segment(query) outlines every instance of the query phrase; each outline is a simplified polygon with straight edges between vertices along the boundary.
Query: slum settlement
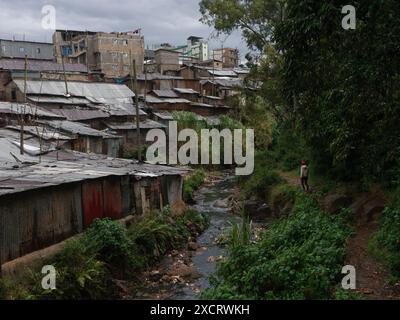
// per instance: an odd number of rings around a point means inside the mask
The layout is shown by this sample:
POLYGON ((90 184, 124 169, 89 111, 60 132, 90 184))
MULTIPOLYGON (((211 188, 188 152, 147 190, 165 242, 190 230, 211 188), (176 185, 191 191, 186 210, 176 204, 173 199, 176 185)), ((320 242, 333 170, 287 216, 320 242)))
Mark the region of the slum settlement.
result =
POLYGON ((125 155, 141 149, 146 143, 146 133, 152 129, 166 130, 174 112, 183 111, 195 113, 200 120, 216 123, 219 117, 232 111, 228 101, 243 88, 248 70, 239 64, 239 51, 225 47, 210 52, 207 42, 199 37, 189 37, 185 45, 175 46, 164 44, 153 50, 145 50, 144 38, 139 32, 115 33, 57 30, 54 34, 52 43, 45 43, 0 39, 0 265, 60 242, 82 232, 94 219, 107 217, 117 220, 132 215, 144 215, 168 205, 172 207, 182 205, 182 185, 187 169, 147 164, 142 161, 123 159, 125 155))

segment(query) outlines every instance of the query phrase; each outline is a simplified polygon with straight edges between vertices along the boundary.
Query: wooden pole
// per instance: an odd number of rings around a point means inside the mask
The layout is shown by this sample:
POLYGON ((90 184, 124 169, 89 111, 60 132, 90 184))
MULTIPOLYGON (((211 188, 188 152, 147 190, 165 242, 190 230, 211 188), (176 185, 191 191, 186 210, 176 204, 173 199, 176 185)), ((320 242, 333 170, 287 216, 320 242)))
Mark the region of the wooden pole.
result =
POLYGON ((62 64, 64 79, 65 82, 66 96, 69 96, 68 86, 66 74, 65 68, 64 57, 62 54, 62 64))
POLYGON ((132 51, 130 51, 131 71, 131 75, 130 80, 131 78, 131 85, 133 90, 135 94, 136 116, 137 139, 138 157, 139 162, 142 161, 141 150, 141 145, 140 126, 140 121, 139 116, 140 118, 139 107, 139 102, 138 87, 137 80, 136 67, 136 63, 135 59, 132 59, 132 51))
POLYGON ((145 82, 144 100, 144 105, 146 109, 147 106, 147 65, 145 62, 144 66, 145 82))
POLYGON ((25 53, 24 77, 24 106, 20 111, 21 115, 20 132, 20 154, 23 155, 24 155, 24 123, 25 111, 27 100, 26 94, 27 90, 27 56, 25 53))

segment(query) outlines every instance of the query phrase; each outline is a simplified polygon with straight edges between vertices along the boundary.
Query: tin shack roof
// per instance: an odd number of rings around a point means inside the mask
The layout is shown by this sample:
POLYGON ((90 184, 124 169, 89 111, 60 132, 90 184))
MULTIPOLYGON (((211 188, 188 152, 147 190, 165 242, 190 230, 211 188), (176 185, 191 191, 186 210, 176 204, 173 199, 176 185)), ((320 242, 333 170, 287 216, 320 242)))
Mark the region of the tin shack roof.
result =
MULTIPOLYGON (((137 129, 136 122, 126 122, 124 123, 105 123, 107 127, 113 130, 135 130, 137 129)), ((166 126, 158 122, 149 119, 145 119, 147 120, 139 122, 140 129, 157 129, 166 128, 166 126)))
POLYGON ((23 104, 7 102, 0 102, 0 114, 23 114, 40 117, 46 118, 61 119, 65 119, 65 117, 56 114, 51 112, 29 104, 23 104))
MULTIPOLYGON (((72 81, 68 83, 68 90, 70 97, 82 97, 87 99, 91 102, 100 104, 101 103, 109 104, 118 103, 131 103, 134 96, 134 94, 127 86, 118 84, 108 83, 82 82, 76 82, 72 81)), ((27 83, 27 95, 40 95, 55 96, 67 98, 65 85, 64 81, 47 81, 29 80, 27 83)), ((24 80, 14 80, 15 83, 22 92, 24 89, 24 80)))
POLYGON ((69 134, 77 134, 83 136, 97 137, 106 138, 117 138, 117 137, 98 130, 92 128, 84 124, 76 122, 69 121, 63 120, 65 121, 60 121, 54 120, 56 121, 37 121, 52 128, 53 128, 69 134))
POLYGON ((67 120, 72 121, 81 121, 97 119, 102 119, 109 118, 109 114, 106 113, 99 110, 92 110, 72 109, 53 109, 52 112, 61 116, 65 117, 67 120))
POLYGON ((57 161, 48 156, 44 156, 40 164, 28 165, 22 165, 12 168, 11 163, 3 163, 0 167, 0 196, 53 186, 93 179, 110 176, 122 176, 129 175, 140 179, 144 177, 156 177, 168 175, 182 175, 190 171, 184 168, 138 163, 132 160, 116 159, 112 159, 102 155, 90 156, 74 152, 70 154, 74 160, 62 161, 57 161))

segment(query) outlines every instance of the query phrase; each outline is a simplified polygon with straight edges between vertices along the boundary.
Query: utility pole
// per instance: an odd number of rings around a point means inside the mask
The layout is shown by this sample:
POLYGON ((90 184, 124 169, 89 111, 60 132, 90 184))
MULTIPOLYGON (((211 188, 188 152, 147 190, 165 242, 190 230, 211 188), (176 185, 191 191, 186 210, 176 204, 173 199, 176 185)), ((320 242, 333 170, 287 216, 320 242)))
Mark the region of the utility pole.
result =
POLYGON ((26 91, 27 93, 27 67, 28 69, 27 62, 27 54, 25 54, 24 76, 24 107, 20 109, 21 114, 20 133, 20 154, 23 155, 24 155, 24 126, 25 110, 27 102, 26 91))
POLYGON ((140 133, 139 106, 138 87, 137 80, 136 67, 136 63, 135 59, 132 59, 132 51, 130 51, 131 70, 131 74, 130 78, 131 82, 131 86, 135 94, 136 114, 136 119, 137 137, 138 157, 140 163, 142 159, 141 154, 141 140, 140 133))
POLYGON ((61 55, 62 61, 63 74, 65 83, 66 95, 68 98, 69 94, 67 80, 65 68, 64 57, 65 56, 61 55))
POLYGON ((144 105, 146 109, 147 107, 147 65, 145 61, 144 66, 145 82, 144 98, 144 105))

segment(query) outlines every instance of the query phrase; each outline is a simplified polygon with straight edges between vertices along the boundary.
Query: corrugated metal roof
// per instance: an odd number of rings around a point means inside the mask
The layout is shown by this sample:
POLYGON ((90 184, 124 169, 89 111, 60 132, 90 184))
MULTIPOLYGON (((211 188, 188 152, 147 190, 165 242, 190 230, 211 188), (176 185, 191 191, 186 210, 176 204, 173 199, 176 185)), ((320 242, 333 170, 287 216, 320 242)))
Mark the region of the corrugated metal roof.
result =
POLYGON ((63 119, 66 117, 61 116, 45 110, 39 107, 34 106, 27 104, 23 104, 7 102, 0 102, 0 113, 19 114, 25 114, 33 116, 42 117, 52 118, 57 119, 63 119))
POLYGON ((80 121, 96 119, 102 119, 109 118, 108 114, 99 110, 92 110, 70 109, 53 109, 52 112, 59 115, 64 117, 68 120, 73 121, 80 121))
POLYGON ((208 70, 208 72, 212 75, 219 77, 231 77, 236 78, 237 76, 237 74, 232 70, 208 70))
POLYGON ((68 121, 40 121, 40 123, 42 123, 58 130, 59 130, 72 134, 78 134, 84 136, 98 137, 107 138, 114 137, 114 136, 98 130, 96 130, 85 125, 80 123, 68 121))
POLYGON ((213 80, 207 79, 209 80, 202 80, 199 82, 203 85, 207 83, 209 83, 224 87, 229 88, 238 87, 242 87, 243 85, 243 81, 240 79, 217 79, 213 80))
POLYGON ((234 72, 237 74, 248 74, 250 73, 250 69, 242 68, 234 68, 234 72))
MULTIPOLYGON (((117 159, 111 159, 101 155, 89 155, 76 152, 70 152, 73 160, 59 161, 55 161, 53 157, 43 156, 42 163, 34 165, 22 167, 11 171, 11 167, 17 163, 14 161, 3 161, 0 166, 0 185, 3 184, 8 188, 0 188, 0 196, 29 190, 75 182, 111 176, 124 176, 128 175, 137 177, 139 179, 143 177, 155 177, 167 175, 181 175, 187 173, 189 169, 159 165, 143 164, 137 163, 131 160, 117 159)), ((0 161, 2 160, 1 156, 1 152, 4 139, 0 139, 0 161)), ((63 159, 69 159, 64 155, 68 152, 64 151, 63 159)), ((16 154, 19 149, 14 149, 16 154)), ((12 144, 6 146, 12 148, 12 144)))
POLYGON ((163 102, 171 104, 179 104, 177 103, 185 104, 189 104, 192 102, 186 99, 178 98, 175 99, 173 98, 170 99, 163 99, 163 102))
POLYGON ((163 120, 172 120, 174 119, 171 113, 167 111, 152 111, 153 114, 159 118, 163 120))
MULTIPOLYGON (((120 104, 101 105, 93 106, 96 108, 111 115, 112 116, 136 116, 136 106, 130 103, 118 103, 120 104)), ((139 108, 139 116, 143 116, 147 115, 147 113, 143 111, 143 110, 139 108)))
POLYGON ((159 98, 178 98, 179 96, 172 90, 153 90, 152 92, 159 98))
MULTIPOLYGON (((54 129, 50 129, 50 130, 44 127, 40 126, 24 126, 24 132, 29 134, 33 136, 39 137, 44 140, 62 140, 66 141, 69 140, 73 140, 73 138, 66 135, 61 134, 54 129)), ((7 126, 6 129, 9 129, 10 132, 11 130, 19 135, 20 128, 16 126, 7 126)), ((1 135, 3 132, 0 133, 1 135)))
MULTIPOLYGON (((32 71, 41 72, 46 71, 63 72, 62 64, 59 64, 54 62, 48 61, 32 60, 28 60, 27 67, 28 71, 32 71)), ((24 59, 0 59, 0 69, 9 70, 21 70, 19 71, 25 70, 25 63, 24 59)), ((75 64, 65 63, 65 72, 72 72, 87 73, 87 67, 83 64, 75 64)))
POLYGON ((163 75, 159 73, 147 73, 147 75, 143 74, 141 74, 138 76, 138 80, 142 81, 146 81, 145 80, 147 76, 147 81, 158 80, 182 80, 183 78, 184 77, 173 76, 163 75))
MULTIPOLYGON (((107 127, 113 130, 135 130, 137 129, 136 122, 115 123, 107 123, 108 122, 105 123, 107 127)), ((166 126, 158 122, 149 119, 145 119, 147 120, 139 122, 140 129, 156 129, 165 128, 166 126)))
POLYGON ((182 94, 194 94, 198 95, 200 93, 192 89, 188 88, 174 88, 175 91, 182 94))
POLYGON ((153 104, 163 103, 164 101, 156 97, 149 95, 147 95, 146 98, 146 102, 149 103, 155 103, 153 104))
POLYGON ((44 96, 28 95, 27 98, 31 101, 38 103, 60 104, 73 105, 88 105, 92 103, 87 99, 85 98, 70 97, 70 98, 58 96, 44 96))
MULTIPOLYGON (((124 102, 131 103, 134 96, 134 94, 127 86, 109 83, 76 82, 68 82, 68 91, 71 97, 84 97, 95 103, 119 103, 124 102)), ((27 81, 27 94, 34 95, 45 95, 66 97, 66 89, 64 81, 32 81, 27 81)), ((22 92, 24 89, 24 80, 18 80, 13 80, 18 87, 22 92)))

